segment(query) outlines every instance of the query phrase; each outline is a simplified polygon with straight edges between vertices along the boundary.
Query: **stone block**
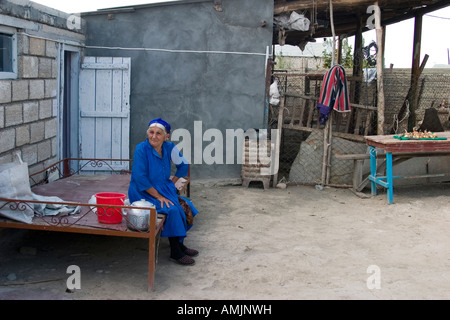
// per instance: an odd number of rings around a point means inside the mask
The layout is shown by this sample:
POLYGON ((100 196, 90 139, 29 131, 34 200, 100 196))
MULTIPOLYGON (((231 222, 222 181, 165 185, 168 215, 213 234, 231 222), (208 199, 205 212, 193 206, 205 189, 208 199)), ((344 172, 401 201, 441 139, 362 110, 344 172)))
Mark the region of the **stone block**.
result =
POLYGON ((9 129, 0 130, 0 154, 7 151, 14 149, 15 145, 15 129, 11 128, 9 129))
POLYGON ((52 78, 55 78, 56 80, 58 73, 58 68, 56 59, 53 59, 52 62, 52 78))
POLYGON ((8 103, 12 101, 12 92, 11 87, 12 89, 11 81, 9 80, 0 80, 0 103, 8 103))
POLYGON ((44 99, 45 95, 44 92, 44 80, 30 80, 29 89, 30 95, 29 93, 29 98, 32 99, 44 99))
POLYGON ((36 163, 37 163, 37 150, 38 146, 35 144, 31 145, 25 146, 22 148, 22 159, 24 163, 25 161, 28 165, 32 165, 36 163))
POLYGON ((58 103, 57 99, 52 99, 52 116, 54 117, 58 117, 59 113, 58 112, 58 103))
POLYGON ((45 139, 49 139, 55 137, 57 134, 57 119, 55 118, 51 118, 53 119, 46 120, 45 123, 45 139))
POLYGON ((43 100, 39 101, 39 118, 42 119, 48 118, 52 116, 52 100, 46 99, 48 100, 43 100))
MULTIPOLYGON (((57 156, 58 152, 58 139, 59 138, 55 137, 51 139, 52 151, 52 156, 55 157, 57 156)), ((56 159, 52 159, 48 165, 47 166, 47 167, 56 162, 58 160, 56 159)))
POLYGON ((40 122, 35 122, 30 124, 30 143, 35 143, 44 139, 45 135, 45 123, 42 121, 38 121, 40 122))
POLYGON ((13 126, 19 124, 23 123, 23 112, 22 103, 15 103, 17 104, 13 104, 7 105, 5 107, 5 116, 4 114, 5 120, 5 127, 13 126))
POLYGON ((29 124, 28 124, 17 127, 16 128, 16 147, 18 147, 29 143, 30 139, 30 128, 29 124))
POLYGON ((23 119, 24 123, 32 122, 38 120, 39 118, 39 103, 36 101, 33 101, 29 102, 25 102, 23 105, 23 119))
POLYGON ((39 64, 38 68, 39 70, 38 74, 39 78, 51 78, 52 76, 52 63, 53 59, 49 58, 39 58, 39 64))
POLYGON ((58 50, 57 43, 53 41, 47 40, 46 43, 46 55, 47 57, 56 58, 57 56, 58 50))
POLYGON ((0 156, 0 165, 2 164, 6 164, 12 162, 13 162, 13 158, 11 153, 7 153, 9 154, 6 154, 2 156, 0 156))
POLYGON ((19 67, 18 65, 19 73, 19 77, 24 78, 37 78, 38 76, 38 68, 39 60, 37 57, 33 56, 20 56, 19 59, 19 67))
POLYGON ((25 55, 29 54, 29 38, 27 35, 23 34, 18 34, 17 50, 19 55, 25 54, 25 55))
POLYGON ((46 140, 39 143, 38 143, 37 161, 40 162, 45 160, 51 157, 52 155, 51 145, 51 141, 50 140, 46 140))
POLYGON ((28 80, 16 80, 12 81, 12 101, 23 101, 28 99, 29 92, 28 85, 28 80))
POLYGON ((0 106, 0 128, 4 128, 4 106, 0 106))
POLYGON ((57 87, 57 83, 56 79, 47 79, 49 80, 45 80, 45 98, 52 98, 56 97, 57 87))
POLYGON ((45 55, 46 49, 45 43, 45 39, 42 39, 30 37, 29 40, 29 51, 30 55, 43 56, 45 55))

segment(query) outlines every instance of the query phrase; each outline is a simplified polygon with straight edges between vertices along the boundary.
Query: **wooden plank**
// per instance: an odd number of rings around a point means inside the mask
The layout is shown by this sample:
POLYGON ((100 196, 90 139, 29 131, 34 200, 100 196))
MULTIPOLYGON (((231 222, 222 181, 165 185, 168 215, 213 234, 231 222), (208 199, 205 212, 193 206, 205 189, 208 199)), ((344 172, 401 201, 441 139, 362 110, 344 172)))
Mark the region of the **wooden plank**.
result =
POLYGON ((377 107, 369 106, 358 104, 352 103, 351 106, 352 108, 363 109, 373 111, 377 111, 377 107))
POLYGON ((373 111, 368 111, 367 114, 365 124, 364 136, 365 135, 366 137, 369 133, 370 129, 372 125, 373 113, 373 111))
MULTIPOLYGON (((429 157, 444 156, 448 155, 448 152, 428 152, 424 153, 419 153, 421 154, 413 153, 393 153, 393 157, 398 158, 424 157, 429 157)), ((370 154, 335 154, 335 158, 338 160, 361 160, 370 159, 370 154)), ((376 155, 377 158, 383 158, 385 157, 385 153, 381 153, 376 155)))
MULTIPOLYGON (((111 112, 112 79, 112 69, 101 69, 99 70, 95 70, 96 74, 96 87, 95 110, 101 112, 111 112)), ((97 158, 112 158, 110 146, 112 145, 111 138, 112 128, 111 119, 105 118, 95 118, 96 125, 95 134, 93 138, 95 146, 95 154, 91 156, 97 158)), ((97 57, 97 63, 112 63, 112 58, 110 57, 97 57)))
MULTIPOLYGON (((95 93, 96 89, 95 84, 95 70, 85 70, 81 69, 79 76, 79 104, 80 112, 95 112, 95 93)), ((86 118, 84 119, 80 118, 79 123, 80 129, 79 134, 80 148, 80 157, 88 158, 95 154, 95 146, 89 137, 93 137, 95 128, 95 118, 86 118)), ((84 57, 84 61, 89 62, 95 62, 94 57, 84 57)))
MULTIPOLYGON (((122 146, 121 158, 130 158, 129 152, 130 136, 130 92, 131 94, 130 88, 131 70, 131 58, 127 57, 122 60, 127 63, 130 67, 129 69, 122 71, 122 112, 128 113, 128 118, 123 120, 121 124, 122 126, 121 146, 122 146)), ((129 170, 129 163, 125 163, 125 167, 129 170)))
POLYGON ((300 106, 299 115, 299 125, 302 126, 304 121, 304 117, 305 109, 309 104, 309 101, 303 99, 300 106))
MULTIPOLYGON (((123 70, 119 69, 112 70, 111 88, 111 113, 122 112, 123 78, 123 70)), ((111 158, 124 158, 122 154, 122 143, 121 139, 123 134, 122 131, 122 126, 123 118, 115 118, 111 117, 111 124, 112 128, 111 133, 111 158)), ((120 57, 114 57, 113 60, 113 64, 121 63, 123 59, 120 57)))
POLYGON ((129 68, 129 64, 127 63, 104 63, 88 62, 90 63, 85 62, 80 66, 84 69, 103 70, 128 70, 129 68))
POLYGON ((108 112, 102 111, 104 112, 96 111, 81 111, 80 114, 81 117, 88 118, 127 118, 129 115, 129 113, 121 112, 108 112))
POLYGON ((338 160, 361 160, 370 159, 370 154, 335 154, 335 158, 338 160))
POLYGON ((279 159, 281 144, 281 138, 283 123, 283 115, 285 100, 285 96, 282 96, 280 100, 279 110, 278 114, 277 135, 275 143, 275 156, 273 160, 271 161, 275 161, 275 165, 273 167, 275 171, 274 173, 273 180, 273 188, 274 186, 275 188, 278 183, 278 177, 279 159))
MULTIPOLYGON (((280 2, 275 3, 274 8, 274 14, 277 15, 285 12, 310 10, 313 6, 314 3, 319 11, 325 11, 329 9, 329 0, 296 0, 298 1, 280 2)), ((346 0, 333 0, 333 5, 337 10, 346 9, 350 9, 359 6, 366 8, 368 4, 368 0, 354 0, 350 1, 346 0)))
POLYGON ((362 119, 361 112, 361 111, 357 109, 355 112, 355 116, 356 120, 355 123, 354 132, 352 132, 356 135, 359 135, 359 128, 361 124, 362 119))

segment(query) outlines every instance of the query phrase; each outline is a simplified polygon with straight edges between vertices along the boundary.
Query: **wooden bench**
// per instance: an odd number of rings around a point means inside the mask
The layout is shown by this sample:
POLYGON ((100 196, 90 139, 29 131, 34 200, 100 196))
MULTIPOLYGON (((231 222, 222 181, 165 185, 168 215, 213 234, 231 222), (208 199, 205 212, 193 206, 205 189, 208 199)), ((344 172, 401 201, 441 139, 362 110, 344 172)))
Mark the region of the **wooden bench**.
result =
POLYGON ((353 181, 352 179, 353 190, 359 192, 363 190, 366 186, 369 181, 367 177, 363 179, 363 168, 364 160, 370 159, 370 154, 336 154, 335 157, 338 160, 353 160, 353 181))
MULTIPOLYGON (((335 156, 337 160, 353 160, 353 179, 352 183, 353 187, 352 189, 357 192, 360 192, 366 187, 370 180, 369 181, 370 172, 364 177, 363 169, 363 165, 365 160, 370 160, 370 154, 336 154, 335 156)), ((393 158, 394 164, 398 164, 414 157, 430 157, 448 155, 448 153, 442 152, 429 152, 420 154, 414 153, 393 153, 393 158)), ((376 159, 384 159, 381 163, 377 165, 377 170, 384 165, 386 161, 385 156, 385 152, 376 155, 376 159)))

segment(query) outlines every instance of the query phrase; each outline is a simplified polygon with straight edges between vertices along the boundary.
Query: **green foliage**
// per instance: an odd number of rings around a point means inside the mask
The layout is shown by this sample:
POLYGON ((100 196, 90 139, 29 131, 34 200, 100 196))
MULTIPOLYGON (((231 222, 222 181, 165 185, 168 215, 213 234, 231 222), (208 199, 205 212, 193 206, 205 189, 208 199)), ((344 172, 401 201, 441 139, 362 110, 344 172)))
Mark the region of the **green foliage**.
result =
POLYGON ((278 56, 276 56, 276 62, 275 69, 282 70, 287 70, 292 69, 292 65, 291 61, 288 60, 290 59, 285 59, 287 58, 280 55, 278 56))
MULTIPOLYGON (((350 46, 348 42, 348 38, 346 38, 342 40, 342 58, 341 65, 345 68, 352 68, 353 66, 353 61, 352 46, 350 46)), ((328 69, 332 67, 332 49, 330 50, 326 49, 328 48, 332 48, 332 39, 326 39, 325 42, 326 47, 323 51, 324 67, 328 69)), ((338 52, 336 47, 335 56, 336 61, 337 63, 338 52)))

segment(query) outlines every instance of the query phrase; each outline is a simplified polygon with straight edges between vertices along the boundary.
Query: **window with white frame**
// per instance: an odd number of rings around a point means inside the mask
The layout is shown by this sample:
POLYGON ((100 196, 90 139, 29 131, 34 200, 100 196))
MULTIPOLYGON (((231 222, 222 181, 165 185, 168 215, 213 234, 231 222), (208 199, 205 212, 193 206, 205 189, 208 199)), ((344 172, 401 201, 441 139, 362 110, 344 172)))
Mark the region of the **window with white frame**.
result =
POLYGON ((17 78, 17 35, 14 29, 10 28, 0 27, 0 79, 6 79, 17 78))

